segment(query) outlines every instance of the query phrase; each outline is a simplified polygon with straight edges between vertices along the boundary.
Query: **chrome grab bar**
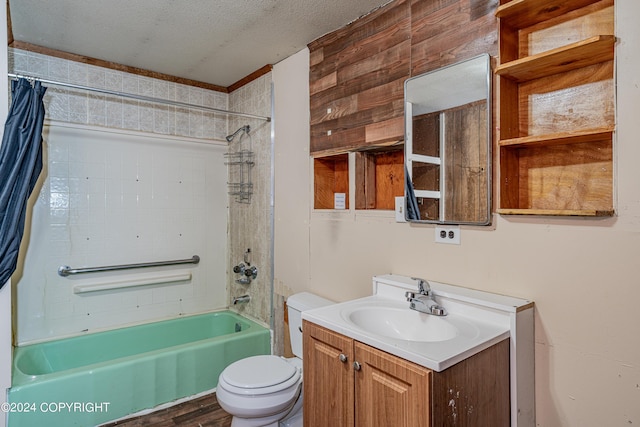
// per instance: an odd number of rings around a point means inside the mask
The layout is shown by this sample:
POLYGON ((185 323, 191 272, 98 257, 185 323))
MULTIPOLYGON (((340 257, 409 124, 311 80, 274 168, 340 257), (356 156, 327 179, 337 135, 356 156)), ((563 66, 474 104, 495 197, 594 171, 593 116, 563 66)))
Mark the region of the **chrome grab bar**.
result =
POLYGON ((200 262, 200 258, 197 254, 188 259, 167 261, 142 263, 119 265, 73 269, 68 266, 60 266, 58 269, 58 274, 63 277, 66 277, 70 275, 88 273, 98 272, 119 270, 151 267, 186 264, 197 264, 200 262))

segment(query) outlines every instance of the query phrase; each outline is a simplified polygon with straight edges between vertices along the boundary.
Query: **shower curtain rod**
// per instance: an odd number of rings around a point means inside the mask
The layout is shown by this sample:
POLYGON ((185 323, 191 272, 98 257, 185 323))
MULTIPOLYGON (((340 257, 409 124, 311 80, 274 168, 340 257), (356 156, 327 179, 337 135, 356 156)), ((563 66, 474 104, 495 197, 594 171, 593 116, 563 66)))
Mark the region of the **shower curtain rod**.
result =
POLYGON ((209 107, 174 101, 122 92, 74 84, 55 81, 27 75, 8 73, 8 78, 24 78, 31 81, 38 81, 42 83, 47 84, 95 92, 127 98, 143 101, 163 104, 186 108, 190 108, 247 118, 263 120, 269 122, 271 121, 271 117, 260 116, 256 115, 231 111, 209 107))

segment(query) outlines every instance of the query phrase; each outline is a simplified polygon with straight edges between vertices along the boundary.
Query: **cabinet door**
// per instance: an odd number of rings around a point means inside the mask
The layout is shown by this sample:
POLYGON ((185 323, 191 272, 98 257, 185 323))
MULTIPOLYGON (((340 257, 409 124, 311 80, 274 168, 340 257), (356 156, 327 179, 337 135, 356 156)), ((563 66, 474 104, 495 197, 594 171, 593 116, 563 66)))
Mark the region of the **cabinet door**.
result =
POLYGON ((354 425, 354 378, 352 365, 353 343, 351 339, 335 333, 308 322, 303 321, 303 339, 304 405, 303 414, 305 427, 349 427, 354 425))
POLYGON ((428 369, 355 341, 355 357, 360 367, 355 376, 355 411, 356 427, 422 427, 431 425, 430 414, 430 391, 431 371, 428 369))

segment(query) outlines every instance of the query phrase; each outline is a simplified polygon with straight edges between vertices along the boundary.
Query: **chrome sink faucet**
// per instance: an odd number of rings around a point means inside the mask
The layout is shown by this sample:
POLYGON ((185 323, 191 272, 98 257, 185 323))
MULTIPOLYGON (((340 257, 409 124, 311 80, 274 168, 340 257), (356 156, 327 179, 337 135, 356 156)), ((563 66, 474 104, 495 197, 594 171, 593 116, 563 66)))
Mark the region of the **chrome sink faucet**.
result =
POLYGON ((429 283, 424 279, 412 277, 412 280, 418 281, 418 294, 410 291, 405 292, 405 296, 408 302, 410 302, 410 308, 417 311, 438 316, 446 316, 447 312, 445 308, 437 304, 433 297, 433 295, 429 283))

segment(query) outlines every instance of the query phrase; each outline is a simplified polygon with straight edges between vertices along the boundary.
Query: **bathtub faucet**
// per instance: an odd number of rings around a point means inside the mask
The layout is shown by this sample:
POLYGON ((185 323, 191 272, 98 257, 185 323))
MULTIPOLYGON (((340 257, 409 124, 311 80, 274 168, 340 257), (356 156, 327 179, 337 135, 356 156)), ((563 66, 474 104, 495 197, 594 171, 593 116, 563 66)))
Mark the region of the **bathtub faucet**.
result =
POLYGON ((243 262, 233 267, 233 272, 242 276, 234 281, 239 284, 246 285, 251 284, 252 280, 257 278, 258 270, 256 266, 245 265, 243 262))
POLYGON ((246 294, 239 297, 234 297, 233 300, 233 305, 241 304, 245 304, 249 302, 250 300, 250 295, 246 294))

